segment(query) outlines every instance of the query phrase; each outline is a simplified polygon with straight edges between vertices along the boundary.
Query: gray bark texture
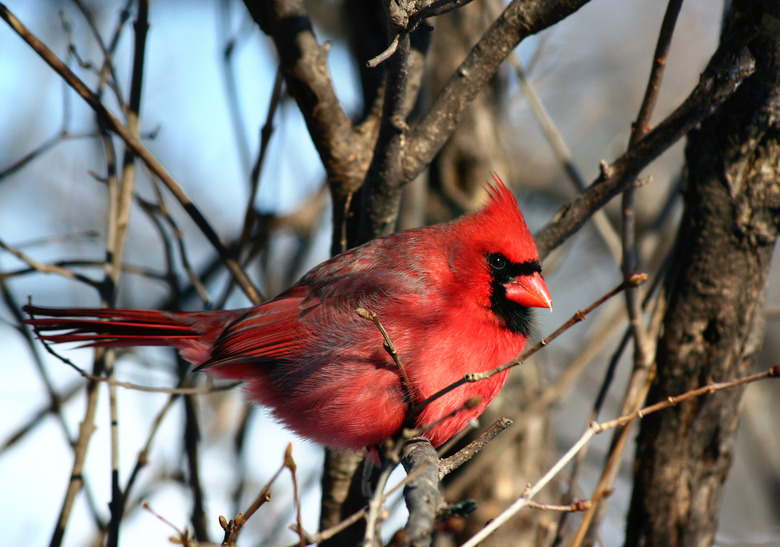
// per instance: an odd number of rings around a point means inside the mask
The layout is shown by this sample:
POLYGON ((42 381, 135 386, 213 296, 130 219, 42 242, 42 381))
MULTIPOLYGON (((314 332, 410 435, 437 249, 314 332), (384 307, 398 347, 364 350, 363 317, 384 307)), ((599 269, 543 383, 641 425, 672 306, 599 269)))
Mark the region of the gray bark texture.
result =
MULTIPOLYGON (((772 253, 780 222, 780 20, 770 12, 773 2, 738 0, 733 2, 720 42, 746 46, 755 59, 755 71, 717 112, 689 134, 686 150, 688 174, 684 192, 685 206, 674 263, 666 284, 669 302, 657 354, 657 375, 648 400, 649 404, 714 381, 729 380, 749 373, 762 343, 764 296, 772 253)), ((626 546, 670 546, 711 545, 715 538, 722 487, 733 459, 742 389, 734 389, 695 399, 642 420, 637 446, 634 490, 627 527, 626 546)))

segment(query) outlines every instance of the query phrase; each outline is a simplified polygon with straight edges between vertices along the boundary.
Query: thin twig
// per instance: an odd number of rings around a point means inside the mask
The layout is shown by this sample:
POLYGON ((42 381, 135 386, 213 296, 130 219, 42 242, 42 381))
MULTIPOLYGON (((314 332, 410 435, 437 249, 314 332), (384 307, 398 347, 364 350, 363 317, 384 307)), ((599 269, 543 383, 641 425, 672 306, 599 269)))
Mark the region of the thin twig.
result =
POLYGON ((0 180, 4 178, 12 175, 34 161, 46 152, 61 142, 69 136, 66 129, 60 129, 52 136, 46 139, 32 150, 24 155, 19 159, 4 169, 0 170, 0 180))
POLYGON ((107 109, 93 92, 44 44, 33 34, 10 12, 6 6, 0 3, 0 15, 19 36, 28 43, 39 56, 77 92, 108 126, 114 132, 124 141, 128 148, 132 150, 163 183, 178 201, 219 254, 226 266, 247 296, 255 304, 259 304, 262 299, 260 293, 238 264, 232 257, 216 232, 197 207, 189 198, 177 182, 143 144, 115 117, 107 109))
POLYGON ((234 545, 242 528, 260 507, 271 499, 270 494, 271 487, 281 474, 285 468, 289 468, 288 463, 288 458, 291 458, 291 451, 292 445, 290 442, 285 452, 285 456, 281 465, 260 492, 253 502, 244 513, 239 513, 235 518, 228 521, 223 516, 219 516, 220 524, 225 532, 225 536, 223 540, 223 545, 234 545))
POLYGON ((438 465, 439 471, 438 477, 440 481, 450 473, 461 466, 472 458, 490 442, 510 426, 512 425, 513 421, 505 417, 501 417, 494 422, 490 427, 481 433, 478 437, 452 456, 440 460, 438 465))
POLYGON ((234 465, 235 469, 234 484, 232 495, 233 514, 238 514, 241 507, 242 494, 247 483, 247 453, 250 419, 254 412, 255 408, 253 405, 243 405, 238 426, 233 436, 232 446, 236 461, 234 465))
POLYGON ((225 88, 226 104, 234 136, 233 140, 239 160, 239 165, 248 173, 251 162, 250 146, 248 140, 248 133, 245 122, 248 118, 241 108, 241 102, 234 61, 237 57, 238 33, 234 34, 230 26, 233 20, 231 12, 232 2, 219 2, 219 15, 216 27, 217 33, 217 42, 222 49, 222 56, 220 64, 221 72, 225 88))
POLYGON ((379 532, 378 526, 381 513, 381 509, 384 503, 385 497, 383 493, 390 475, 394 469, 397 462, 397 457, 395 461, 385 461, 382 468, 375 486, 374 492, 370 499, 366 516, 366 527, 364 537, 364 545, 369 546, 374 545, 379 532))
POLYGON ((199 447, 201 426, 199 421, 198 410, 193 397, 183 397, 184 415, 183 433, 184 445, 184 459, 186 463, 186 478, 192 501, 190 520, 194 530, 195 538, 202 542, 210 541, 209 527, 206 516, 205 499, 202 477, 202 470, 199 447))
MULTIPOLYGON (((285 466, 290 470, 293 486, 294 502, 296 513, 296 528, 302 531, 301 505, 300 500, 300 494, 296 474, 297 467, 292 456, 292 444, 290 443, 287 447, 285 454, 285 466)), ((300 547, 304 547, 306 543, 303 535, 301 534, 299 538, 300 540, 300 547)))
POLYGON ((180 394, 171 394, 152 422, 151 428, 144 445, 138 453, 134 467, 125 485, 124 490, 125 499, 127 498, 137 479, 141 470, 148 464, 150 449, 164 419, 167 415, 169 410, 173 408, 173 404, 178 398, 180 394))
POLYGON ((576 455, 579 450, 590 441, 593 436, 616 427, 624 425, 634 420, 670 407, 693 398, 723 390, 745 385, 768 378, 780 376, 780 363, 766 371, 731 381, 714 383, 692 390, 678 396, 670 397, 663 401, 609 421, 600 423, 594 421, 577 441, 539 481, 527 489, 522 496, 460 547, 474 547, 528 505, 532 498, 558 474, 576 455))
POLYGON ((255 203, 260 183, 260 175, 274 127, 273 121, 282 97, 283 83, 283 74, 280 67, 277 70, 273 90, 270 97, 265 122, 261 130, 259 149, 257 157, 250 174, 250 192, 245 209, 243 226, 238 245, 237 255, 240 260, 244 260, 244 250, 252 234, 252 228, 255 223, 255 203))
POLYGON ((593 505, 593 501, 589 500, 580 500, 566 505, 544 504, 533 501, 529 501, 527 507, 534 509, 556 512, 582 512, 590 509, 593 505))
MULTIPOLYGON (((644 322, 640 291, 636 288, 625 291, 626 306, 629 317, 629 326, 634 345, 634 362, 633 369, 624 398, 621 413, 625 413, 642 405, 649 390, 649 376, 655 353, 655 340, 650 337, 644 322)), ((646 91, 636 121, 633 125, 628 150, 632 149, 650 131, 649 120, 657 100, 673 34, 683 0, 669 0, 659 34, 646 91)), ((578 547, 594 536, 605 511, 606 503, 602 503, 600 493, 611 489, 617 477, 622 454, 628 440, 629 427, 615 432, 611 441, 605 464, 595 494, 598 501, 584 515, 572 543, 572 547, 578 547)), ((622 196, 622 234, 623 253, 622 270, 625 277, 640 267, 636 238, 636 185, 628 185, 622 196)))
POLYGON ((386 60, 396 52, 398 46, 400 34, 396 34, 390 44, 385 50, 375 57, 371 59, 366 62, 366 66, 370 68, 374 68, 386 60))
POLYGON ((24 253, 6 243, 0 239, 0 247, 19 259, 36 271, 43 273, 52 273, 60 275, 66 278, 76 280, 84 283, 92 287, 97 287, 98 283, 97 281, 63 267, 53 264, 47 264, 41 263, 28 256, 24 253))
MULTIPOLYGON (((58 416, 58 421, 62 419, 61 409, 64 404, 69 401, 84 388, 80 382, 75 382, 77 383, 65 389, 60 393, 56 392, 50 395, 50 400, 38 410, 31 414, 27 420, 8 436, 0 445, 0 455, 20 441, 24 439, 29 433, 34 432, 36 427, 42 424, 44 420, 51 414, 58 416)), ((73 439, 69 432, 65 430, 67 440, 70 445, 74 443, 73 439)))
POLYGON ((153 185, 158 201, 156 205, 139 197, 137 201, 141 207, 150 217, 157 228, 166 250, 168 277, 171 281, 175 279, 173 256, 171 254, 172 245, 168 241, 168 236, 157 218, 158 214, 169 227, 176 245, 181 266, 190 282, 192 288, 206 309, 212 308, 212 303, 204 283, 191 266, 183 231, 181 230, 165 204, 165 200, 160 189, 157 184, 153 185))
POLYGON ((674 31, 683 0, 669 0, 660 31, 652 61, 652 66, 645 93, 637 118, 633 125, 629 146, 635 146, 651 129, 649 122, 660 92, 660 86, 667 60, 674 31))
POLYGON ((177 535, 177 542, 186 546, 192 545, 189 539, 189 531, 183 531, 178 528, 166 518, 152 508, 148 501, 143 501, 142 507, 162 522, 167 525, 175 531, 177 535))
POLYGON ((396 348, 383 325, 375 312, 362 308, 358 308, 354 311, 362 318, 372 321, 380 332, 384 340, 383 345, 386 350, 393 360, 398 370, 401 377, 401 385, 405 401, 408 401, 413 404, 418 400, 413 390, 412 384, 405 367, 402 362, 396 348))

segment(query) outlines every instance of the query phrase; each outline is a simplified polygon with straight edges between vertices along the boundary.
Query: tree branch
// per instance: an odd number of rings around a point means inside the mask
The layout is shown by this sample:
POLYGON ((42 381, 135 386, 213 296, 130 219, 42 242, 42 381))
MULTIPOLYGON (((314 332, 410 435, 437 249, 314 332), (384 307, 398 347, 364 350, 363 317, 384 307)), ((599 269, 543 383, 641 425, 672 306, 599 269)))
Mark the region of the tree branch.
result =
POLYGON ((754 70, 754 60, 747 49, 730 44, 722 44, 697 85, 685 101, 670 115, 629 150, 611 164, 602 162, 600 176, 579 196, 563 207, 551 222, 535 236, 540 258, 544 258, 552 250, 573 234, 600 208, 634 181, 641 170, 716 110, 754 70))
POLYGON ((275 44, 289 92, 294 98, 305 119, 310 135, 326 170, 332 191, 337 197, 356 192, 363 182, 371 160, 378 127, 379 115, 369 116, 359 127, 354 127, 344 111, 336 95, 327 65, 327 55, 330 48, 329 44, 320 45, 315 36, 305 6, 301 0, 273 0, 255 1, 245 0, 246 7, 254 20, 275 44))
POLYGON ((4 4, 0 3, 0 17, 45 60, 53 70, 62 77, 65 82, 75 90, 106 124, 110 130, 117 134, 125 143, 165 185, 196 224, 217 251, 228 269, 235 278, 249 299, 255 304, 259 304, 261 300, 260 294, 238 264, 230 255, 225 245, 197 207, 189 198, 177 182, 159 162, 122 122, 112 115, 93 92, 44 44, 39 40, 12 14, 4 4))
POLYGON ((484 34, 455 72, 450 80, 437 97, 427 114, 419 121, 409 133, 404 148, 403 178, 406 182, 413 180, 431 161, 451 135, 469 105, 495 74, 498 67, 522 40, 549 27, 568 16, 586 4, 590 0, 540 0, 528 1, 514 0, 484 34))
POLYGON ((408 474, 417 469, 417 474, 404 488, 404 496, 409 513, 409 518, 404 530, 405 538, 403 544, 418 547, 430 545, 433 533, 433 526, 437 512, 445 504, 438 487, 438 457, 436 451, 427 439, 419 438, 405 442, 401 452, 401 461, 408 474))
POLYGON ((766 371, 742 378, 726 382, 712 383, 666 399, 658 403, 606 422, 593 422, 568 451, 535 483, 527 488, 526 492, 496 518, 486 525, 481 532, 469 539, 462 547, 474 547, 486 538, 521 510, 529 505, 532 498, 562 470, 590 440, 593 436, 614 428, 623 426, 632 421, 677 405, 685 401, 722 391, 744 386, 751 383, 780 376, 780 363, 766 371))

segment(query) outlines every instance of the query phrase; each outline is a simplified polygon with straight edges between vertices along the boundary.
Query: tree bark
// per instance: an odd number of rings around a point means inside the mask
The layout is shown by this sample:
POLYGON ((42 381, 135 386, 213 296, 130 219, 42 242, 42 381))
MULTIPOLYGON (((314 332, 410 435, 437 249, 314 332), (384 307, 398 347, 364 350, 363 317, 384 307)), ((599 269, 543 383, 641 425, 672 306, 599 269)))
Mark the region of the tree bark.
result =
MULTIPOLYGON (((724 105, 689 135, 686 150, 689 183, 684 191, 685 210, 680 228, 674 266, 666 282, 670 301, 657 353, 657 376, 649 395, 650 404, 710 382, 732 379, 746 374, 754 363, 762 341, 764 296, 771 257, 780 222, 780 21, 777 17, 777 2, 734 0, 720 41, 745 42, 756 62, 756 70, 724 105)), ((634 491, 627 526, 626 546, 710 545, 715 540, 721 491, 733 457, 742 389, 713 394, 645 418, 641 424, 636 454, 634 491)))

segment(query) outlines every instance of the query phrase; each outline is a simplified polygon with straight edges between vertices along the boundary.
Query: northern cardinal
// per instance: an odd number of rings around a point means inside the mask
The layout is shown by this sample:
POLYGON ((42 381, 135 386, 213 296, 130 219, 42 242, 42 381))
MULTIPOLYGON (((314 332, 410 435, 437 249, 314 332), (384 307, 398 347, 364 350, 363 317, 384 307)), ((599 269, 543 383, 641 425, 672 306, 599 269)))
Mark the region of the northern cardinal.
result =
MULTIPOLYGON (((218 378, 243 381, 248 400, 269 408, 278 420, 299 435, 336 449, 359 449, 380 443, 400 430, 411 402, 418 403, 470 372, 486 371, 519 356, 529 334, 532 307, 551 308, 551 298, 542 277, 535 243, 512 194, 496 175, 494 184, 488 186, 489 202, 484 208, 447 223, 394 233, 343 253, 310 270, 298 283, 274 299, 255 307, 225 311, 177 312, 145 310, 24 307, 33 317, 26 322, 35 327, 41 338, 50 342, 84 342, 90 346, 118 347, 147 345, 174 346, 183 358, 218 378), (409 379, 405 390, 398 368, 384 348, 381 334, 373 323, 355 314, 358 307, 375 313, 394 343, 409 379)), ((415 421, 435 447, 444 443, 482 413, 506 381, 507 370, 486 380, 462 385, 424 407, 415 421), (476 407, 460 409, 475 395, 480 399, 476 407)))

